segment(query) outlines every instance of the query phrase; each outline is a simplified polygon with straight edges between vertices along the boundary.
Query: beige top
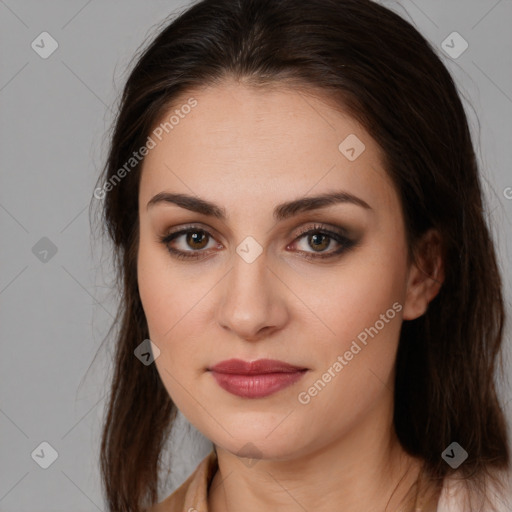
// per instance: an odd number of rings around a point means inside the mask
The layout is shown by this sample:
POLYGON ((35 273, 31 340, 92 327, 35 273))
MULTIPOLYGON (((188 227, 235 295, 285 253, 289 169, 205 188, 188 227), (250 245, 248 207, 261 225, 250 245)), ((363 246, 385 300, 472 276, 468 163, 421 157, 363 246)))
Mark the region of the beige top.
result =
MULTIPOLYGON (((213 449, 199 464, 191 475, 176 490, 160 503, 151 508, 149 512, 208 512, 208 489, 218 468, 217 455, 213 449)), ((468 512, 463 507, 462 492, 449 483, 444 486, 438 502, 421 503, 415 512, 468 512)), ((512 500, 506 503, 497 503, 497 511, 502 512, 512 512, 512 500)))

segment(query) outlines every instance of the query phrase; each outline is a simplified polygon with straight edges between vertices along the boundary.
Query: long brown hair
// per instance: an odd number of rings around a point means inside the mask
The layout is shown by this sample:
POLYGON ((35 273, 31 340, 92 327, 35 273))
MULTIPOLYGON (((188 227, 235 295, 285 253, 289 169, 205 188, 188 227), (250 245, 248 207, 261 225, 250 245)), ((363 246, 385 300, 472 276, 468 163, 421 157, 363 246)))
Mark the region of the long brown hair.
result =
POLYGON ((414 257, 417 240, 430 228, 436 228, 442 237, 445 279, 440 291, 422 317, 402 324, 396 366, 394 425, 404 451, 424 461, 419 481, 438 490, 445 477, 455 473, 440 455, 454 440, 469 454, 457 472, 474 488, 484 490, 484 480, 496 470, 508 470, 510 457, 505 420, 493 381, 501 368, 500 346, 503 338, 504 312, 502 285, 493 244, 483 213, 481 185, 466 115, 452 78, 435 51, 418 31, 394 12, 368 0, 205 0, 194 4, 160 30, 148 46, 139 52, 123 91, 111 135, 108 158, 94 194, 102 209, 102 224, 113 244, 113 257, 121 298, 114 324, 117 328, 113 376, 102 434, 101 451, 102 483, 110 512, 139 512, 158 501, 159 470, 170 462, 161 460, 177 410, 163 385, 154 364, 145 367, 133 354, 136 347, 150 336, 137 287, 138 199, 141 162, 125 167, 135 151, 145 145, 153 127, 178 97, 203 86, 222 83, 225 78, 235 78, 249 86, 262 87, 284 84, 316 90, 334 100, 363 125, 383 150, 386 168, 400 195, 409 250, 414 257))

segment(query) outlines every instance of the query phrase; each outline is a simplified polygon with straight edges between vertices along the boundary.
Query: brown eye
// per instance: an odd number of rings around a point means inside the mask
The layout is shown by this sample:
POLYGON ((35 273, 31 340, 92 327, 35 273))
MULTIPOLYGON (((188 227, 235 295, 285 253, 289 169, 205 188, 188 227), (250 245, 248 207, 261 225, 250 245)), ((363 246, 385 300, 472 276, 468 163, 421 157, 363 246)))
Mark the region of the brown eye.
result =
POLYGON ((298 251, 308 260, 332 258, 341 254, 355 246, 356 242, 343 235, 344 231, 340 227, 340 232, 335 232, 328 229, 322 225, 317 224, 301 231, 295 240, 293 244, 298 251), (327 250, 332 244, 339 246, 334 250, 327 250))
POLYGON ((169 234, 161 238, 160 240, 165 246, 171 255, 179 259, 195 259, 202 258, 209 251, 203 250, 208 247, 208 243, 211 239, 213 242, 213 237, 207 231, 192 226, 169 234))

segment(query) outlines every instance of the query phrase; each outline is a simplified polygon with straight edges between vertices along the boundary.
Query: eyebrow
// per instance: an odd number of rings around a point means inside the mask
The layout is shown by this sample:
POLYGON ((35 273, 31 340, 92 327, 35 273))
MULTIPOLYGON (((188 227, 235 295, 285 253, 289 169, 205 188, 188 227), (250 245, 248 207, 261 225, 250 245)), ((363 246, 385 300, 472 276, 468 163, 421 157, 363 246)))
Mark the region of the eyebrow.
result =
MULTIPOLYGON (((281 221, 294 216, 302 212, 324 208, 336 204, 343 203, 347 203, 356 205, 366 209, 372 210, 369 204, 360 198, 354 195, 344 191, 336 191, 315 196, 305 197, 280 204, 274 208, 273 215, 275 220, 281 221)), ((212 202, 193 196, 186 194, 178 193, 160 192, 153 197, 147 204, 147 209, 158 204, 170 203, 194 212, 208 216, 212 216, 218 219, 225 221, 227 218, 226 210, 212 202)))

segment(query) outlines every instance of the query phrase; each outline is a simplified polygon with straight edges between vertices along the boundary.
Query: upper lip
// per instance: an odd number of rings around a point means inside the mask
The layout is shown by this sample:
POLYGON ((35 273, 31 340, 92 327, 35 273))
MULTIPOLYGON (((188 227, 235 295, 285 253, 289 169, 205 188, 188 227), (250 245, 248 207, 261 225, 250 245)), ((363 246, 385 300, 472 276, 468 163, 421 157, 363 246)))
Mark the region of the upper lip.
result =
POLYGON ((261 359, 250 362, 237 359, 230 359, 218 363, 207 369, 220 373, 242 375, 251 375, 273 373, 290 373, 305 370, 306 368, 293 365, 282 361, 269 359, 261 359))

